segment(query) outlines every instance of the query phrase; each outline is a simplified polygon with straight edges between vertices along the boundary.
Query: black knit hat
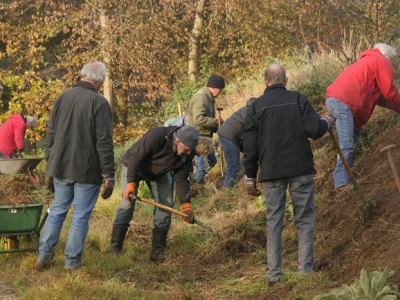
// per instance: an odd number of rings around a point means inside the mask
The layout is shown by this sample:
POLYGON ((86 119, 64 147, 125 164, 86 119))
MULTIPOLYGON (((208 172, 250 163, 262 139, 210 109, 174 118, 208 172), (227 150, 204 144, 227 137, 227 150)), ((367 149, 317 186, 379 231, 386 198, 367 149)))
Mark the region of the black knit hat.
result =
POLYGON ((212 75, 209 79, 208 84, 207 82, 207 87, 217 88, 223 90, 225 86, 225 83, 223 77, 218 75, 212 75))
POLYGON ((199 133, 197 129, 193 126, 186 125, 182 127, 176 132, 176 137, 186 146, 193 149, 198 145, 199 135, 199 133))

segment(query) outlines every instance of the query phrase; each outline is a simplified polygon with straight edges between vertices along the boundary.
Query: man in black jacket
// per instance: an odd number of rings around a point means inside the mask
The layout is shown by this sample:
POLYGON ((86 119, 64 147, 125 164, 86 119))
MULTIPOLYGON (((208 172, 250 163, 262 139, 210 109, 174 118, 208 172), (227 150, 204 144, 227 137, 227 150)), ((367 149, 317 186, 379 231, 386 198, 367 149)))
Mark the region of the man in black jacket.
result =
MULTIPOLYGON (((174 204, 173 199, 173 185, 175 181, 178 199, 181 205, 181 211, 187 215, 183 220, 189 223, 194 224, 194 214, 191 207, 190 198, 190 192, 189 173, 193 171, 192 162, 194 150, 198 144, 199 134, 195 127, 186 125, 182 127, 177 126, 161 127, 152 128, 125 153, 122 160, 121 183, 121 189, 123 193, 122 201, 117 211, 117 215, 115 219, 112 232, 110 254, 119 255, 122 249, 125 236, 134 212, 135 202, 140 181, 144 180, 148 186, 156 202, 172 208, 174 204)), ((165 247, 167 235, 171 222, 171 213, 156 207, 154 211, 154 225, 150 260, 156 262, 164 262, 166 257, 165 247)))
POLYGON ((313 271, 314 264, 313 253, 313 234, 315 218, 315 206, 313 196, 314 183, 312 175, 315 171, 312 152, 308 138, 317 139, 323 136, 334 123, 335 119, 329 116, 320 117, 315 111, 306 96, 294 91, 286 90, 287 79, 285 70, 281 65, 273 64, 268 67, 264 75, 264 80, 266 87, 264 94, 254 101, 247 111, 244 135, 244 155, 247 178, 246 186, 250 194, 257 192, 255 179, 260 165, 260 172, 259 179, 263 184, 267 210, 267 254, 268 266, 267 279, 268 285, 272 285, 279 281, 282 274, 281 269, 281 238, 286 197, 286 189, 289 188, 293 207, 294 221, 298 235, 298 251, 299 273, 305 274, 313 271))
POLYGON ((46 163, 46 175, 49 179, 50 187, 54 184, 55 196, 39 240, 39 254, 35 269, 42 270, 48 267, 55 254, 54 247, 58 242, 61 229, 69 208, 73 206, 72 221, 65 250, 65 269, 74 269, 82 266, 83 245, 89 228, 88 223, 99 194, 101 185, 104 181, 104 186, 101 195, 103 199, 109 198, 113 192, 115 171, 112 132, 112 118, 111 111, 108 101, 98 93, 103 84, 106 71, 105 65, 100 62, 94 62, 84 65, 81 71, 81 80, 76 83, 74 87, 64 92, 55 100, 48 124, 47 130, 45 155, 46 163))

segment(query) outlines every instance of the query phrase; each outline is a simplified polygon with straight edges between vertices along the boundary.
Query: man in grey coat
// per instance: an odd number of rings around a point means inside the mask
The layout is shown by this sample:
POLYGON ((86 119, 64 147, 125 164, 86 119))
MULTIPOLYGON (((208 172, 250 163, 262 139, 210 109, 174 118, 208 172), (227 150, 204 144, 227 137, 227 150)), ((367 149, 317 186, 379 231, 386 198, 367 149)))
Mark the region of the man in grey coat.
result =
POLYGON ((46 176, 53 179, 47 182, 54 184, 55 198, 40 236, 39 245, 39 254, 35 269, 42 270, 48 268, 55 254, 54 248, 58 242, 62 225, 71 206, 73 205, 72 220, 64 253, 66 257, 65 262, 65 269, 74 269, 82 266, 83 245, 89 228, 88 223, 99 194, 101 185, 104 181, 103 189, 101 195, 103 199, 109 198, 113 192, 115 171, 112 132, 112 118, 111 111, 108 101, 98 93, 103 84, 106 71, 105 65, 100 62, 94 62, 84 65, 81 71, 81 79, 70 89, 64 92, 55 100, 48 124, 46 139, 45 159, 47 163, 46 170, 46 176))
MULTIPOLYGON (((242 138, 245 124, 247 109, 253 102, 257 98, 250 98, 246 103, 246 105, 234 112, 220 127, 217 132, 219 140, 222 146, 227 166, 226 167, 226 173, 223 185, 224 188, 232 188, 241 177, 240 171, 241 167, 240 154, 243 150, 243 142, 242 138)), ((254 196, 258 196, 261 194, 258 190, 254 192, 254 196)))

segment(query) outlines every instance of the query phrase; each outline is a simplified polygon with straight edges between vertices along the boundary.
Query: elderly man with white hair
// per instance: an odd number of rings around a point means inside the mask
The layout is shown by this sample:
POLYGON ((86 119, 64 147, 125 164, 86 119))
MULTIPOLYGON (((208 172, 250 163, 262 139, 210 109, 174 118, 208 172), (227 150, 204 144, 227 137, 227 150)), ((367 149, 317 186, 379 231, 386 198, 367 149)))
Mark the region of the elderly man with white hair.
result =
POLYGON ((12 114, 8 120, 0 127, 0 158, 14 158, 20 155, 24 150, 24 139, 27 128, 32 128, 36 127, 37 121, 36 117, 31 116, 25 117, 20 114, 12 114))
POLYGON ((112 132, 112 115, 110 106, 106 98, 99 94, 105 78, 106 66, 101 62, 92 62, 84 65, 81 71, 81 79, 71 88, 63 92, 54 102, 47 128, 45 153, 46 167, 46 176, 51 178, 49 188, 52 189, 51 184, 53 182, 55 194, 50 210, 39 239, 39 253, 35 268, 42 271, 50 267, 55 254, 55 247, 58 243, 62 227, 71 206, 73 206, 72 217, 64 252, 65 256, 65 269, 75 269, 82 266, 83 248, 89 227, 89 220, 98 197, 102 183, 101 197, 106 200, 113 193, 115 168, 112 132))
MULTIPOLYGON (((358 140, 360 136, 362 127, 369 119, 376 105, 382 106, 393 110, 400 113, 400 97, 397 88, 393 83, 394 75, 394 70, 390 61, 396 54, 396 50, 390 46, 382 43, 378 43, 371 49, 364 51, 357 62, 347 67, 334 81, 327 89, 326 96, 326 106, 328 110, 336 119, 336 125, 339 143, 349 165, 354 165, 358 140)), ((333 174, 335 188, 342 189, 350 183, 350 179, 339 156, 338 155, 336 167, 333 174)))

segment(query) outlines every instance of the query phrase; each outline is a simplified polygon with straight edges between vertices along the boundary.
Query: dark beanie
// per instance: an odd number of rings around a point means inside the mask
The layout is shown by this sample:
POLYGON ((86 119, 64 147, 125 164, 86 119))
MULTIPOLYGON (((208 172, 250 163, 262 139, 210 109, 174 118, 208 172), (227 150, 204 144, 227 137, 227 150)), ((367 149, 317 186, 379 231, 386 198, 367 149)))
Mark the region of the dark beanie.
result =
POLYGON ((222 90, 223 88, 224 90, 225 85, 223 77, 222 77, 218 75, 212 75, 209 79, 208 84, 207 82, 207 87, 217 88, 222 90))
POLYGON ((186 146, 193 149, 198 145, 199 135, 199 133, 197 129, 193 126, 185 125, 178 130, 176 134, 177 138, 186 146))

